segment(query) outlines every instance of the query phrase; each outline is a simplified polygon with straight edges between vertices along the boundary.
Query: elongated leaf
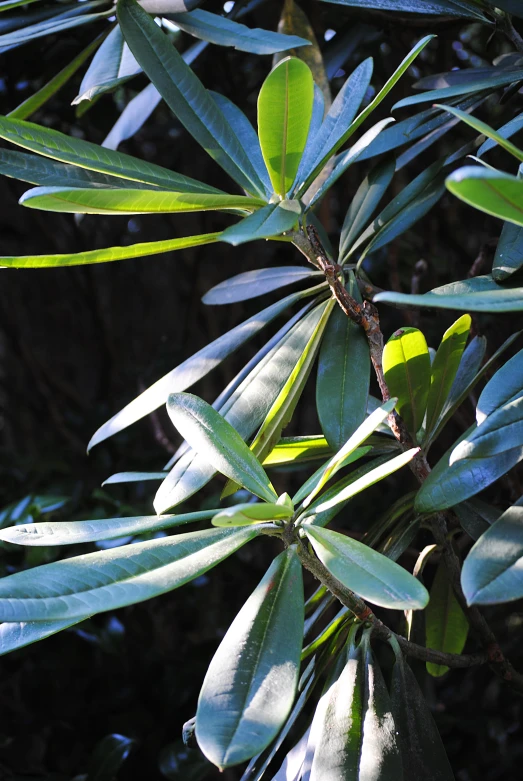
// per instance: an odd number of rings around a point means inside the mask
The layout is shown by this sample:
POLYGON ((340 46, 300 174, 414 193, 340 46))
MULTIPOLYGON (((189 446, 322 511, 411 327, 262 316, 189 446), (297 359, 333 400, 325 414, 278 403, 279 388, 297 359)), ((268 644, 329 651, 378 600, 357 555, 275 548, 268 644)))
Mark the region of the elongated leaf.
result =
MULTIPOLYGON (((452 446, 439 461, 421 487, 415 500, 415 510, 422 513, 427 513, 451 507, 477 494, 504 474, 523 458, 523 448, 514 448, 486 458, 462 459, 450 465, 449 460, 455 446, 452 446)), ((470 435, 471 427, 458 442, 470 435)))
POLYGON ((263 462, 266 467, 287 464, 301 463, 317 459, 323 458, 331 453, 331 449, 324 437, 318 435, 314 436, 310 436, 282 438, 263 462))
POLYGON ((186 13, 170 14, 169 18, 182 30, 198 38, 223 46, 231 46, 238 50, 258 54, 271 54, 293 48, 311 45, 309 41, 296 35, 286 35, 259 28, 251 28, 232 20, 204 10, 197 9, 186 13))
POLYGON ((385 161, 374 168, 360 186, 355 195, 348 210, 341 230, 339 255, 342 263, 346 253, 365 228, 383 195, 391 181, 395 171, 395 163, 391 161, 385 161))
POLYGON ((328 498, 321 498, 318 504, 311 506, 315 514, 321 514, 333 508, 340 503, 345 502, 358 493, 396 471, 400 468, 405 465, 419 452, 419 448, 414 448, 381 464, 374 469, 368 471, 356 480, 350 482, 338 492, 328 498))
POLYGON ((235 246, 249 241, 281 235, 293 228, 299 220, 302 210, 299 202, 294 200, 284 200, 277 203, 264 206, 239 222, 223 231, 220 239, 235 246))
POLYGON ((365 545, 342 534, 316 526, 303 525, 304 531, 318 557, 331 573, 348 588, 376 605, 397 609, 421 609, 427 604, 429 596, 424 586, 409 573, 393 561, 365 545))
POLYGON ((462 111, 456 107, 452 107, 445 105, 436 104, 435 107, 446 111, 452 114, 467 124, 475 130, 491 139, 516 158, 519 162, 523 162, 523 152, 517 147, 505 138, 502 134, 498 133, 486 123, 467 113, 462 111))
POLYGON ((218 510, 206 510, 198 512, 166 516, 151 516, 66 522, 48 522, 25 524, 10 527, 0 530, 0 539, 6 542, 27 546, 49 546, 74 544, 111 539, 160 530, 206 519, 212 518, 218 510))
POLYGON ((256 523, 285 519, 289 518, 293 515, 294 511, 293 507, 284 504, 268 503, 243 503, 231 507, 221 511, 212 518, 212 525, 218 527, 241 526, 250 525, 256 523))
POLYGON ((523 180, 496 170, 488 168, 467 166, 452 173, 446 180, 446 186, 452 193, 465 202, 482 211, 523 227, 523 180))
POLYGON ((0 579, 0 616, 2 620, 13 621, 45 620, 84 617, 149 599, 178 587, 204 573, 236 551, 260 532, 256 527, 240 529, 213 529, 157 539, 79 556, 17 573, 0 579))
MULTIPOLYGON (((468 631, 468 622, 456 598, 444 564, 441 561, 437 568, 435 576, 430 592, 430 600, 425 612, 426 640, 427 647, 446 653, 461 654, 466 642, 468 631)), ((437 678, 447 672, 449 668, 443 665, 427 662, 426 666, 428 673, 437 678)))
POLYGON ((431 367, 429 353, 424 335, 416 328, 407 327, 397 330, 387 342, 383 352, 383 366, 385 379, 390 391, 393 396, 397 397, 396 409, 403 419, 410 433, 415 437, 423 421, 426 408, 431 379, 431 367))
POLYGON ((471 322, 471 315, 463 315, 445 332, 431 367, 430 391, 428 395, 426 429, 429 436, 438 420, 449 394, 457 373, 470 330, 471 322))
POLYGON ((277 64, 266 79, 260 91, 258 101, 258 132, 263 155, 275 192, 284 198, 293 184, 307 140, 313 105, 314 87, 311 71, 304 62, 296 58, 286 58, 277 64))
POLYGON ((400 746, 404 775, 404 779, 418 779, 429 778, 433 781, 454 781, 454 777, 434 719, 413 672, 405 660, 399 647, 395 647, 396 661, 392 669, 391 690, 392 708, 400 746))
MULTIPOLYGON (((300 488, 293 498, 293 503, 296 504, 300 502, 306 497, 308 498, 311 492, 318 493, 320 489, 318 485, 321 481, 322 487, 328 481, 324 480, 326 467, 330 465, 333 459, 326 464, 321 466, 312 474, 300 488)), ((353 463, 371 452, 373 446, 358 447, 345 457, 338 461, 336 471, 353 463)), ((302 506, 307 507, 311 500, 310 500, 302 506)))
POLYGON ((450 466, 463 459, 483 459, 518 448, 523 447, 523 387, 518 397, 500 406, 493 412, 479 425, 475 428, 455 447, 450 456, 449 462, 450 466))
POLYGON ((52 187, 38 187, 24 193, 19 202, 26 207, 58 212, 97 214, 135 214, 185 212, 212 210, 227 210, 232 209, 249 210, 263 206, 264 202, 257 198, 216 194, 182 193, 149 189, 141 191, 137 189, 91 189, 52 187))
POLYGON ((31 25, 0 36, 0 47, 4 50, 22 45, 44 36, 56 34, 60 32, 80 26, 100 21, 105 19, 110 15, 111 11, 106 11, 99 13, 85 13, 91 7, 97 7, 99 3, 91 3, 85 2, 80 5, 78 5, 76 15, 68 18, 60 18, 61 15, 46 21, 31 25))
POLYGON ((35 124, 12 118, 0 117, 0 137, 12 143, 55 160, 124 179, 146 183, 180 192, 211 193, 219 192, 214 188, 156 165, 125 154, 106 149, 95 144, 65 135, 56 131, 41 127, 35 124))
POLYGON ((497 282, 503 282, 510 279, 512 275, 523 267, 523 226, 515 225, 511 223, 505 223, 502 230, 496 249, 493 265, 492 272, 493 279, 497 282))
POLYGON ((297 686, 303 633, 303 589, 300 563, 293 549, 288 549, 276 558, 263 579, 235 619, 211 662, 200 694, 196 719, 196 735, 200 747, 209 760, 222 769, 248 759, 266 747, 276 735, 288 716, 292 706, 297 686))
POLYGON ((478 425, 483 424, 488 417, 501 407, 523 394, 523 350, 520 350, 496 372, 486 385, 479 397, 476 412, 476 418, 478 425))
POLYGON ((85 100, 91 101, 96 97, 117 87, 142 70, 124 40, 120 27, 118 25, 113 28, 93 59, 89 68, 85 74, 80 86, 78 95, 73 102, 74 106, 85 100))
POLYGON ((490 276, 483 276, 459 281, 436 288, 426 294, 414 295, 399 293, 392 291, 378 293, 373 300, 377 302, 385 302, 402 306, 457 310, 472 312, 507 312, 523 310, 523 287, 510 287, 497 285, 490 276))
POLYGON ((472 548, 463 565, 461 582, 468 604, 496 604, 519 599, 523 594, 523 581, 521 575, 521 565, 523 557, 523 507, 515 505, 504 512, 501 516, 479 539, 472 548))
POLYGON ((229 355, 290 306, 301 298, 301 294, 293 294, 263 310, 204 347, 155 383, 98 429, 89 442, 88 449, 137 421, 166 402, 169 394, 185 390, 207 374, 229 355))
POLYGON ((31 644, 47 638, 84 620, 83 616, 82 618, 71 618, 59 620, 26 621, 3 623, 0 624, 0 656, 7 654, 31 644))
POLYGON ((96 746, 94 751, 89 759, 88 772, 85 781, 113 781, 120 768, 129 755, 136 741, 119 734, 111 734, 102 739, 96 746))
MULTIPOLYGON (((319 356, 316 390, 316 404, 321 427, 330 446, 336 451, 341 447, 364 420, 366 413, 370 380, 370 355, 367 339, 361 327, 355 324, 337 307, 333 312, 326 327, 319 356)), ((347 286, 348 293, 361 303, 361 297, 354 277, 351 273, 347 286)))
POLYGON ((447 16, 447 15, 486 21, 486 18, 480 9, 470 3, 459 0, 323 0, 345 6, 384 11, 391 11, 422 14, 447 16))
POLYGON ((201 83, 151 17, 133 0, 118 0, 117 8, 119 21, 125 39, 136 59, 169 107, 188 131, 218 164, 243 188, 250 192, 264 193, 264 188, 251 163, 223 114, 201 83))
POLYGON ((519 68, 515 68, 510 70, 499 70, 498 74, 492 74, 485 78, 480 77, 474 82, 459 83, 451 86, 440 89, 428 91, 421 94, 409 96, 399 101, 393 106, 393 110, 423 103, 428 102, 432 104, 439 103, 460 95, 476 93, 485 90, 494 90, 512 83, 523 80, 523 69, 519 68))
MULTIPOLYGON (((519 131, 523 126, 523 112, 512 119, 496 131, 498 135, 505 139, 510 137, 519 131)), ((489 137, 479 148, 476 153, 477 157, 481 158, 486 153, 497 146, 497 140, 491 137, 489 137)))
POLYGON ((286 266, 273 268, 260 269, 239 274, 215 286, 204 295, 202 299, 203 303, 210 305, 218 305, 234 303, 250 299, 319 274, 320 272, 301 266, 286 266))
POLYGON ((0 256, 0 267, 25 268, 42 268, 71 266, 110 262, 131 258, 143 257, 213 243, 219 239, 221 234, 217 233, 155 242, 148 242, 120 247, 114 247, 71 254, 24 256, 0 256))
POLYGON ((197 453, 204 455, 213 467, 261 498, 268 502, 274 501, 278 498, 261 464, 234 428, 217 412, 208 404, 192 394, 180 393, 170 395, 167 402, 167 410, 174 425, 197 453))

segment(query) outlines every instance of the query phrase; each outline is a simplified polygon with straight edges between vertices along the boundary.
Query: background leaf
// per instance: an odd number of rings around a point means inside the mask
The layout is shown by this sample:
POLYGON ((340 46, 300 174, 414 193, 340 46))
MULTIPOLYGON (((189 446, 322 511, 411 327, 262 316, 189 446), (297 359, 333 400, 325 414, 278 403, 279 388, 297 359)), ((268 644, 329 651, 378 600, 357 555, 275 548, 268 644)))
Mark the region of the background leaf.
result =
MULTIPOLYGON (((461 654, 465 645, 468 633, 468 622, 460 606, 457 601, 444 564, 440 561, 430 591, 430 600, 425 611, 426 643, 427 647, 447 653, 461 654)), ((427 662, 426 666, 428 673, 437 678, 447 672, 449 668, 443 665, 427 662)))

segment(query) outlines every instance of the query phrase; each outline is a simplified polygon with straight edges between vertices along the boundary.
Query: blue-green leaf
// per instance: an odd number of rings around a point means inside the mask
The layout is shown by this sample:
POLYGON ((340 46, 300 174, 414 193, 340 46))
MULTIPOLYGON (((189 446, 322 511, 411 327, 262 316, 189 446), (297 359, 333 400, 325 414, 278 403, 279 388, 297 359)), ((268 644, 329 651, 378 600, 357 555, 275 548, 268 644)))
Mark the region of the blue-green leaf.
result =
POLYGON ((202 298, 203 303, 210 305, 218 305, 234 303, 250 299, 317 275, 321 273, 305 266, 285 266, 271 268, 259 269, 242 273, 228 279, 209 290, 202 298))
POLYGON ((302 210, 300 202, 295 200, 283 200, 276 203, 266 205, 239 222, 224 230, 221 234, 221 240, 236 246, 250 241, 277 236, 291 230, 299 220, 302 210))

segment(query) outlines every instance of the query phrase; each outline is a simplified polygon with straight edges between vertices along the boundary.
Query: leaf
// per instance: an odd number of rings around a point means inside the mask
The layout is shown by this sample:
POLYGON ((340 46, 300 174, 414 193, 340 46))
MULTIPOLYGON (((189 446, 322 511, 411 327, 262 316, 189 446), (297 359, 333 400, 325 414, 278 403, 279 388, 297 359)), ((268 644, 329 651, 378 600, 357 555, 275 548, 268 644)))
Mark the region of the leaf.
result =
POLYGON ((507 222, 504 225, 498 242, 496 248, 492 271, 492 276, 495 282, 501 283, 509 280, 511 276, 522 268, 523 264, 523 226, 516 225, 507 222))
POLYGON ((289 307, 303 296, 299 294, 293 294, 261 311, 221 336, 207 345, 152 385, 97 430, 89 442, 88 450, 105 439, 117 433, 167 402, 168 394, 185 390, 207 374, 223 360, 289 307))
POLYGON ((146 481, 163 480, 167 475, 167 471, 157 472, 131 472, 122 472, 113 474, 102 483, 102 487, 111 484, 146 481))
POLYGON ((523 227, 523 180, 518 178, 490 168, 467 166, 452 173, 446 180, 446 185, 449 191, 465 202, 482 211, 523 227))
POLYGON ((280 288, 314 276, 320 275, 321 273, 303 266, 285 266, 272 268, 259 269, 242 273, 228 279, 210 289, 202 298, 203 303, 210 305, 220 305, 234 303, 254 298, 280 288))
POLYGON ((299 202, 294 200, 284 200, 275 204, 269 204, 260 208, 252 214, 226 229, 221 234, 221 240, 236 246, 249 241, 281 235, 295 227, 301 215, 301 206, 299 202))
POLYGON ((143 191, 136 189, 92 189, 53 187, 38 187, 25 192, 18 203, 27 207, 57 212, 97 214, 135 214, 185 212, 212 210, 227 210, 231 209, 250 210, 263 206, 264 202, 260 199, 243 196, 232 196, 219 194, 174 192, 148 189, 143 191))
POLYGON ((65 135, 57 131, 44 128, 32 123, 0 116, 0 137, 12 143, 58 161, 75 165, 85 169, 144 183, 178 191, 201 193, 215 193, 220 192, 209 186, 156 165, 125 154, 106 149, 95 144, 65 135))
POLYGON ((419 448, 412 448, 368 471, 366 470, 364 474, 356 480, 350 482, 337 493, 328 497, 321 497, 319 503, 311 506, 315 514, 321 514, 333 508, 337 505, 348 500, 358 493, 391 474, 408 463, 419 452, 419 448))
POLYGON ((341 583, 364 599, 380 606, 396 609, 421 609, 426 606, 429 596, 424 586, 407 571, 391 560, 366 545, 342 534, 316 526, 304 525, 303 529, 317 556, 324 565, 341 583))
POLYGON ((395 161, 385 161, 375 167, 361 184, 356 193, 347 212, 341 231, 339 255, 341 264, 345 259, 345 255, 367 225, 384 193, 391 181, 395 171, 395 161))
POLYGON ((217 412, 208 404, 194 395, 185 393, 179 393, 168 396, 167 410, 174 425, 195 451, 205 456, 213 467, 267 502, 272 502, 278 498, 261 464, 234 428, 217 412))
POLYGON ((523 350, 520 350, 496 372, 486 385, 480 395, 477 403, 476 418, 478 425, 483 424, 487 418, 498 409, 523 393, 523 350))
POLYGON ((105 736, 97 745, 89 760, 88 771, 86 781, 113 781, 122 764, 126 760, 135 744, 135 741, 122 735, 115 734, 105 736))
POLYGON ((82 618, 146 600, 172 590, 205 573, 259 534, 259 529, 251 527, 244 529, 213 529, 157 539, 74 557, 13 574, 0 580, 0 618, 9 622, 74 618, 82 618))
POLYGON ((9 48, 13 48, 47 35, 53 35, 63 31, 87 24, 96 22, 107 19, 111 12, 107 11, 99 13, 86 13, 89 9, 100 5, 96 2, 91 3, 85 2, 80 6, 75 6, 80 11, 75 10, 76 15, 70 16, 59 14, 52 18, 42 22, 25 27, 0 36, 0 46, 3 51, 9 48))
POLYGON ((75 544, 111 539, 161 530, 196 521, 212 518, 218 510, 204 510, 198 512, 166 516, 152 516, 74 521, 28 523, 9 527, 0 530, 0 539, 10 543, 27 546, 49 546, 75 544))
POLYGON ((383 363, 384 377, 391 394, 397 398, 396 409, 403 419, 407 428, 414 438, 422 424, 424 418, 431 379, 431 367, 429 354, 425 338, 421 331, 415 328, 406 327, 397 330, 387 342, 383 352, 383 363))
POLYGON ((176 239, 166 240, 155 242, 147 242, 121 247, 115 247, 69 254, 25 256, 0 256, 0 267, 25 268, 43 268, 72 266, 111 262, 131 258, 145 257, 157 254, 213 243, 219 239, 220 233, 215 233, 176 239))
POLYGON ((207 758, 220 768, 241 763, 265 748, 277 734, 290 712, 297 687, 303 631, 303 591, 301 566, 294 550, 290 548, 277 557, 258 586, 235 619, 210 664, 200 694, 196 719, 196 736, 200 747, 207 758))
POLYGON ((5 622, 0 624, 0 656, 4 655, 51 636, 59 632, 84 620, 83 616, 80 618, 71 618, 60 620, 43 620, 35 621, 5 622))
MULTIPOLYGON (((497 134, 505 139, 510 137, 519 131, 523 126, 523 112, 512 119, 497 130, 497 134)), ((490 137, 479 147, 475 155, 480 158, 489 151, 497 146, 497 139, 490 137)))
POLYGON ((26 119, 34 113, 42 106, 66 84, 89 57, 93 52, 97 50, 104 40, 105 34, 100 35, 84 49, 69 63, 35 93, 29 97, 7 115, 8 117, 22 120, 26 119))
POLYGON ((391 689, 392 709, 397 730, 405 779, 430 779, 430 781, 454 781, 454 776, 447 758, 443 744, 433 717, 414 674, 405 660, 399 647, 394 646, 396 660, 392 670, 391 689))
POLYGON ((238 50, 261 55, 283 51, 297 47, 310 46, 310 42, 304 38, 293 35, 286 35, 259 28, 250 28, 231 19, 199 9, 184 13, 169 14, 169 19, 173 21, 179 28, 196 37, 221 46, 231 46, 238 50))
POLYGON ((486 123, 467 113, 462 111, 456 107, 435 104, 435 107, 446 111, 452 114, 482 134, 494 141, 505 150, 515 157, 519 162, 523 162, 523 152, 517 147, 505 138, 502 134, 498 133, 486 123))
POLYGON ((432 15, 455 16, 486 21, 484 14, 475 5, 457 0, 325 0, 323 1, 351 7, 360 7, 366 10, 373 9, 383 11, 392 11, 432 15))
POLYGON ((381 292, 372 298, 374 302, 384 302, 403 306, 458 310, 472 312, 507 312, 523 310, 523 287, 503 287, 495 283, 491 276, 482 276, 447 284, 434 289, 428 293, 419 295, 414 295, 399 293, 392 291, 381 292))
POLYGON ((367 634, 358 647, 351 645, 346 663, 337 680, 331 681, 321 698, 312 723, 305 766, 312 761, 310 773, 305 772, 302 778, 306 781, 383 781, 402 778, 402 769, 390 700, 384 680, 370 647, 367 634))
POLYGON ((216 162, 242 187, 249 192, 264 193, 263 185, 254 168, 220 109, 175 48, 149 15, 133 0, 118 0, 117 14, 124 37, 137 61, 175 115, 195 139, 216 162))
MULTIPOLYGON (((142 127, 152 114, 162 99, 160 94, 151 82, 148 85, 131 99, 124 109, 116 122, 104 140, 102 146, 115 151, 122 142, 130 138, 142 127)), ((207 45, 203 43, 199 45, 203 48, 207 45)))
POLYGON ((505 511, 501 516, 479 539, 473 546, 464 563, 461 578, 462 587, 468 604, 497 604, 515 600, 523 596, 523 582, 521 578, 521 564, 523 556, 523 507, 516 504, 505 511))
MULTIPOLYGON (((309 495, 314 491, 315 496, 328 481, 324 479, 326 467, 332 467, 334 463, 334 458, 327 463, 321 466, 307 479, 293 498, 294 505, 301 502, 306 496, 308 500, 306 504, 304 502, 303 507, 306 507, 312 500, 309 495), (320 488, 317 487, 320 482, 321 484, 320 488)), ((372 451, 372 446, 359 447, 353 450, 346 456, 340 459, 336 459, 336 471, 353 463, 366 455, 372 451)), ((328 477, 335 473, 331 472, 328 477)))
POLYGON ((116 25, 111 31, 94 57, 89 68, 85 74, 81 83, 78 94, 73 101, 71 105, 77 105, 85 100, 91 101, 100 95, 114 89, 142 70, 124 40, 120 26, 116 25))
POLYGON ((285 504, 267 503, 241 503, 223 510, 213 517, 211 525, 219 527, 240 526, 250 525, 256 523, 285 519, 290 518, 294 513, 294 508, 285 504))
POLYGON ((450 466, 463 459, 483 459, 518 448, 523 447, 523 389, 520 389, 520 396, 500 406, 493 412, 479 425, 467 434, 466 438, 461 440, 451 453, 449 461, 450 466))
MULTIPOLYGON (((300 312, 289 330, 286 325, 274 338, 267 353, 263 347, 263 355, 261 359, 255 356, 242 380, 219 406, 220 412, 245 440, 251 436, 264 419, 274 401, 300 357, 321 315, 317 308, 304 316, 300 312)), ((154 505, 157 512, 164 512, 192 495, 210 480, 215 473, 214 467, 209 464, 205 457, 190 451, 179 460, 160 488, 155 498, 154 505)))
MULTIPOLYGON (((456 598, 447 574, 445 565, 441 561, 437 568, 430 592, 430 600, 425 611, 426 641, 427 647, 446 653, 461 654, 466 642, 468 631, 468 622, 456 598)), ((449 668, 443 665, 427 662, 426 666, 428 673, 437 678, 447 672, 449 668)))
POLYGON ((314 93, 314 84, 310 70, 304 62, 296 58, 285 58, 276 65, 262 85, 258 99, 258 132, 263 155, 275 192, 284 198, 293 184, 307 140, 312 113, 314 93))
POLYGON ((307 436, 282 438, 267 457, 263 461, 264 467, 277 466, 281 464, 289 464, 302 463, 317 459, 323 458, 332 452, 325 438, 319 434, 315 436, 307 436))
POLYGON ((438 421, 455 379, 470 331, 471 321, 470 315, 466 314, 459 318, 444 334, 431 367, 430 389, 427 402, 426 433, 428 437, 438 421))
MULTIPOLYGON (((448 460, 456 445, 452 445, 432 470, 430 474, 421 487, 415 500, 415 511, 422 513, 430 513, 434 511, 449 508, 477 494, 504 474, 523 458, 523 448, 516 448, 485 458, 462 459, 450 465, 448 460)), ((472 427, 460 438, 459 442, 470 434, 472 427)))

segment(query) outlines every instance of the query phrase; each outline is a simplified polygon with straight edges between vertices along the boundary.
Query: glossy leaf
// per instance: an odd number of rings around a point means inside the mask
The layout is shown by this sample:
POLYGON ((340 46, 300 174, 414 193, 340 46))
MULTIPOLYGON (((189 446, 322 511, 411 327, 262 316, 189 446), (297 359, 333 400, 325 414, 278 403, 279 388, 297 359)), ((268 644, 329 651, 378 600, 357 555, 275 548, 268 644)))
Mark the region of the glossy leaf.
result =
POLYGON ((236 246, 251 241, 280 235, 294 228, 300 217, 302 211, 300 203, 295 200, 284 200, 277 203, 264 206, 234 225, 224 230, 221 235, 221 240, 236 246))
POLYGON ((410 433, 415 437, 423 421, 425 413, 431 378, 431 364, 425 337, 417 328, 405 327, 395 332, 386 344, 383 353, 383 361, 384 377, 391 394, 397 398, 396 409, 403 419, 410 433))
POLYGON ((58 14, 53 18, 4 34, 0 36, 0 46, 3 50, 22 45, 48 35, 53 35, 69 29, 104 20, 109 16, 110 12, 106 11, 99 13, 87 13, 87 11, 98 6, 96 2, 90 3, 85 1, 79 8, 75 15, 71 16, 58 14))
POLYGON ((467 314, 459 318, 444 334, 431 367, 430 389, 427 401, 427 411, 426 428, 427 434, 431 433, 439 418, 450 392, 459 367, 471 327, 471 316, 467 314))
POLYGON ((277 734, 290 712, 297 687, 303 631, 303 591, 301 565, 292 547, 279 555, 233 622, 209 666, 200 694, 196 719, 196 736, 203 753, 218 767, 223 768, 245 761, 266 747, 277 734))
MULTIPOLYGON (((496 133, 506 139, 518 132, 523 126, 523 112, 512 119, 496 131, 496 133)), ((497 139, 490 137, 478 148, 476 155, 480 158, 489 151, 497 146, 497 139)))
POLYGON ((284 198, 293 184, 307 140, 308 132, 312 114, 314 91, 312 75, 307 65, 297 58, 286 58, 277 64, 263 83, 258 99, 258 132, 263 155, 275 192, 284 198))
POLYGON ((91 101, 98 96, 117 87, 142 70, 124 40, 120 27, 116 25, 105 40, 93 59, 89 68, 85 74, 81 83, 77 97, 73 101, 74 106, 85 100, 91 101))
POLYGON ((210 305, 218 305, 234 303, 257 297, 294 283, 307 279, 321 273, 303 266, 284 266, 272 268, 259 269, 242 273, 228 279, 209 290, 202 298, 203 303, 210 305))
POLYGON ((495 373, 485 386, 479 397, 476 410, 476 418, 478 425, 483 424, 487 418, 499 408, 523 394, 523 350, 520 350, 495 373))
POLYGON ((212 518, 212 525, 220 527, 249 525, 262 522, 288 519, 293 515, 294 511, 293 506, 283 503, 244 503, 231 506, 221 511, 212 518))
POLYGON ((282 438, 267 457, 263 461, 264 467, 277 466, 281 464, 289 464, 300 463, 323 458, 331 453, 331 449, 324 437, 320 435, 314 436, 306 436, 282 438))
POLYGON ((184 524, 212 518, 218 510, 204 510, 198 512, 166 516, 150 516, 77 521, 44 522, 23 524, 5 528, 0 530, 0 539, 6 542, 27 546, 47 546, 76 544, 111 539, 161 530, 184 524))
POLYGON ((523 447, 523 388, 521 388, 518 397, 511 400, 500 406, 476 427, 455 447, 450 456, 449 462, 451 466, 462 459, 483 459, 518 448, 523 447))
POLYGON ((480 9, 470 3, 459 0, 323 0, 327 2, 332 2, 339 5, 384 11, 390 11, 445 16, 454 16, 485 21, 485 17, 480 9))
POLYGON ((5 622, 0 624, 0 656, 7 654, 31 644, 47 638, 84 620, 83 616, 80 618, 71 618, 59 620, 43 620, 35 621, 5 622))
POLYGON ((316 526, 304 525, 303 529, 317 556, 324 565, 343 585, 374 604, 395 609, 420 609, 426 606, 429 596, 424 586, 402 567, 366 545, 342 534, 316 526))
POLYGON ((509 280, 512 275, 523 267, 523 226, 515 225, 512 223, 505 223, 504 225, 496 248, 492 271, 492 275, 494 280, 499 283, 509 280))
MULTIPOLYGON (((322 430, 330 446, 337 451, 365 419, 370 381, 370 357, 367 339, 361 327, 355 324, 337 307, 332 313, 326 328, 319 355, 316 388, 316 406, 322 430)), ((361 302, 361 297, 354 277, 351 273, 347 287, 348 291, 357 301, 361 302)))
POLYGON ((343 458, 333 458, 325 465, 320 466, 302 485, 293 498, 294 504, 299 504, 306 496, 307 500, 302 507, 307 507, 314 498, 309 496, 313 491, 315 496, 326 483, 328 478, 340 469, 352 464, 372 451, 372 446, 369 445, 364 447, 358 447, 343 458), (328 470, 328 476, 325 480, 325 474, 328 466, 332 469, 336 467, 335 471, 328 470))
POLYGON ((42 268, 74 266, 110 262, 131 258, 144 257, 214 243, 219 239, 220 233, 215 233, 176 239, 153 242, 148 242, 120 247, 115 247, 69 254, 24 256, 0 256, 0 267, 23 268, 42 268))
POLYGON ((523 580, 521 576, 523 556, 523 507, 515 505, 504 512, 501 516, 479 539, 472 548, 463 565, 461 580, 463 590, 468 604, 497 604, 515 600, 523 597, 523 580))
POLYGON ((124 38, 136 59, 169 107, 188 131, 207 152, 238 184, 249 192, 264 193, 263 185, 248 157, 223 114, 197 77, 153 20, 139 5, 135 0, 119 0, 117 7, 118 17, 124 38))
POLYGON ((455 107, 451 107, 446 105, 439 105, 437 103, 435 107, 446 111, 452 114, 480 133, 494 141, 505 150, 515 157, 519 162, 523 162, 523 152, 517 147, 509 141, 502 135, 498 133, 486 123, 467 113, 455 107))
MULTIPOLYGON (((456 598, 444 564, 440 561, 430 591, 430 600, 425 611, 426 643, 427 647, 446 653, 461 654, 466 642, 468 631, 468 622, 456 598)), ((437 678, 447 672, 449 667, 427 661, 426 666, 428 673, 437 678)))
POLYGON ((523 227, 523 180, 497 170, 481 167, 466 166, 452 173, 446 180, 446 185, 449 191, 465 202, 483 212, 523 227))
POLYGON ((161 538, 75 557, 13 574, 0 580, 0 619, 10 621, 31 621, 85 617, 139 602, 170 591, 203 574, 233 553, 258 534, 258 529, 252 527, 241 529, 214 529, 161 538))

